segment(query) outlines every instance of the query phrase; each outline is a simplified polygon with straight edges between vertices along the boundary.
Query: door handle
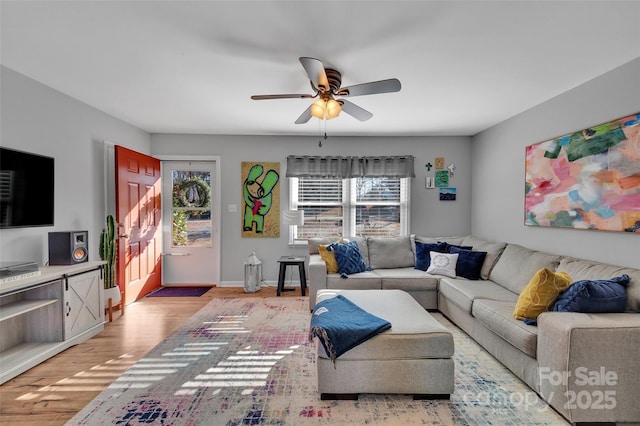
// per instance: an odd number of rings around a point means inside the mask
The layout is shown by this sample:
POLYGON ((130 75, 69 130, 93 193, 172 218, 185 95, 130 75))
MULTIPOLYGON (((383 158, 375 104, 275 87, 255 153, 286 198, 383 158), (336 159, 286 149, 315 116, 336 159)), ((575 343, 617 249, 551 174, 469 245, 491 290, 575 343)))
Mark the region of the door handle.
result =
POLYGON ((129 238, 129 235, 125 233, 124 234, 120 234, 119 237, 122 238, 129 238))

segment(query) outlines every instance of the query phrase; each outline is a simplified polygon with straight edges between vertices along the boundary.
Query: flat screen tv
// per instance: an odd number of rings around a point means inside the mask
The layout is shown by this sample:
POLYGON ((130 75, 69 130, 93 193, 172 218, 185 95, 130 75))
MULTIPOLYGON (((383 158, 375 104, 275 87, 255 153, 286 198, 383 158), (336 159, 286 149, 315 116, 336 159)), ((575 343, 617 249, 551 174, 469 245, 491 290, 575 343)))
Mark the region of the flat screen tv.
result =
POLYGON ((0 147, 0 229, 7 228, 22 227, 53 226, 54 222, 54 158, 16 150, 0 147))

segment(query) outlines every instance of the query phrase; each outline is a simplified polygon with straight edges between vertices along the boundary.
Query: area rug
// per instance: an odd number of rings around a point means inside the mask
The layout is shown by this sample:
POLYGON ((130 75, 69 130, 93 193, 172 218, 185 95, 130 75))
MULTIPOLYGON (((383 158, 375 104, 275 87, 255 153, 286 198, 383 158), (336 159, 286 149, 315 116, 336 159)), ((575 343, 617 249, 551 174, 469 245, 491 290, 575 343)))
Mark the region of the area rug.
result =
POLYGON ((163 287, 147 295, 146 297, 200 297, 212 288, 209 286, 187 286, 185 287, 163 287))
POLYGON ((471 339, 438 313, 433 315, 453 332, 455 346, 455 391, 450 400, 414 401, 410 395, 361 395, 358 401, 320 401, 316 386, 315 344, 308 339, 310 317, 307 298, 273 298, 213 299, 175 332, 127 370, 113 383, 66 424, 73 425, 310 425, 567 425, 562 417, 549 407, 531 390, 471 339))

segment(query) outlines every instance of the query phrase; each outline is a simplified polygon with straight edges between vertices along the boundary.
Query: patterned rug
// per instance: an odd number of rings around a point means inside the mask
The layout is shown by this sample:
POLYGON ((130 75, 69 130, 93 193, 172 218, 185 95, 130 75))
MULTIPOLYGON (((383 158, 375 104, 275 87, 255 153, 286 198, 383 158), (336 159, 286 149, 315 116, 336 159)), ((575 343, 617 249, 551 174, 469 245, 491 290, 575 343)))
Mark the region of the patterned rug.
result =
POLYGON ((471 339, 438 313, 433 314, 454 334, 455 350, 455 391, 450 400, 415 401, 409 395, 361 395, 358 401, 321 401, 316 389, 315 344, 308 341, 309 319, 308 298, 230 298, 212 300, 179 329, 127 370, 111 385, 66 424, 74 425, 326 425, 567 425, 562 417, 549 407, 531 390, 471 339))

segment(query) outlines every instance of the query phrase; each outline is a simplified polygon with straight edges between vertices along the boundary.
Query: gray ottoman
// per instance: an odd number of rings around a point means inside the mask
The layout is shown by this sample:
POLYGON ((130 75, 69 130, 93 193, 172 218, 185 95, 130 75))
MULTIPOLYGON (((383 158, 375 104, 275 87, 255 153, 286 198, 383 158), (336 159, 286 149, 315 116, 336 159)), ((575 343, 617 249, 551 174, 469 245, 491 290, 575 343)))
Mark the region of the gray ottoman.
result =
POLYGON ((316 339, 316 357, 318 381, 318 390, 322 399, 357 399, 359 393, 376 393, 413 394, 414 399, 448 399, 454 390, 454 363, 452 359, 454 348, 453 338, 450 332, 434 318, 407 293, 401 290, 337 290, 323 289, 316 292, 318 302, 341 294, 366 311, 391 322, 392 328, 353 348, 338 358, 334 364, 316 339))

